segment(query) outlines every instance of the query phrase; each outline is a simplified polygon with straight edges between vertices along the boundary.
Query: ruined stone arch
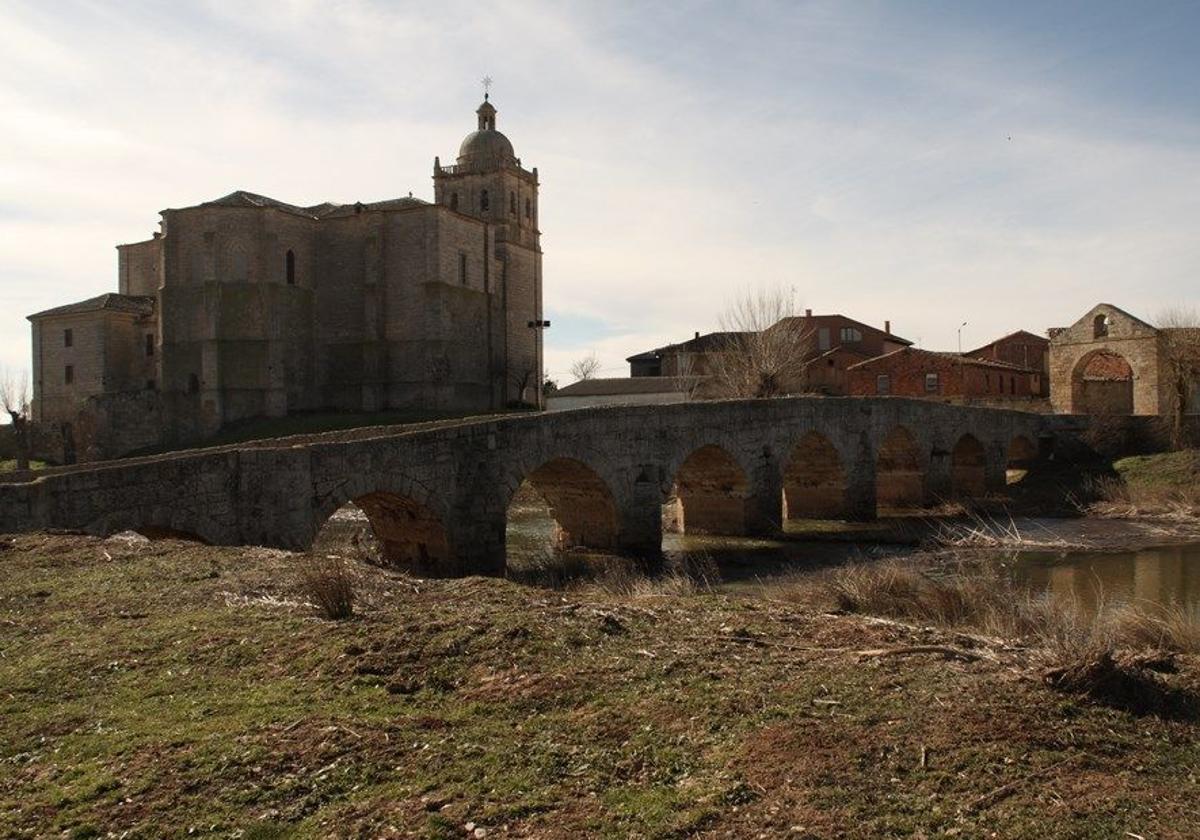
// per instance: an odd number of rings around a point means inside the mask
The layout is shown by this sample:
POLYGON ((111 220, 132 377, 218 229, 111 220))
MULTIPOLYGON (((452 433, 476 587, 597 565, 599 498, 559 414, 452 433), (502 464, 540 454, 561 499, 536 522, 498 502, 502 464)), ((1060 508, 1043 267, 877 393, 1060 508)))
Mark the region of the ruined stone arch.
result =
POLYGON ((747 507, 751 489, 748 473, 737 459, 724 446, 708 443, 692 449, 674 470, 664 512, 665 529, 686 533, 741 535, 747 532, 747 507))
POLYGON ((347 480, 315 506, 310 542, 338 509, 350 503, 357 505, 364 513, 388 563, 422 576, 440 576, 454 573, 456 557, 447 528, 447 512, 440 500, 418 481, 401 475, 374 476, 360 475, 347 480))
POLYGON ((925 486, 925 472, 928 461, 923 457, 918 438, 904 425, 895 425, 880 441, 876 450, 876 496, 878 506, 882 508, 901 508, 922 506, 926 501, 925 486))
POLYGON ((831 519, 844 517, 846 511, 846 497, 847 479, 842 457, 837 448, 827 436, 815 430, 805 432, 788 453, 783 472, 784 519, 831 519))
POLYGON ((565 455, 553 455, 543 459, 533 469, 522 467, 509 477, 504 510, 509 510, 524 486, 545 501, 556 524, 555 541, 558 548, 582 547, 609 550, 617 548, 620 525, 618 507, 609 482, 588 464, 576 457, 565 455))
POLYGON ((1124 355, 1106 346, 1092 350, 1080 356, 1072 367, 1070 384, 1071 390, 1071 409, 1076 413, 1107 415, 1129 415, 1134 413, 1135 396, 1134 389, 1135 374, 1132 364, 1124 355))
POLYGON ((963 433, 952 448, 950 465, 951 493, 955 498, 980 498, 986 494, 987 456, 986 449, 979 439, 970 433, 963 433))

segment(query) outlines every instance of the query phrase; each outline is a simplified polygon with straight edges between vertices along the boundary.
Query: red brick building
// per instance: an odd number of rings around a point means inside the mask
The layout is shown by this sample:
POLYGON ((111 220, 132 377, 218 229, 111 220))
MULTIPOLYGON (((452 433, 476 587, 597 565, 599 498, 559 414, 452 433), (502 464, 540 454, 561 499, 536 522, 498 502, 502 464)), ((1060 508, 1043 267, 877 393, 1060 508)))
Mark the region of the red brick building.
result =
POLYGON ((1040 374, 1040 389, 1037 395, 1043 397, 1049 397, 1049 340, 1024 330, 1019 330, 974 350, 968 351, 965 355, 977 359, 997 361, 1036 371, 1040 374))
MULTIPOLYGON (((806 337, 807 353, 810 360, 805 372, 805 381, 788 383, 789 392, 812 392, 833 395, 848 394, 847 369, 856 363, 909 346, 913 343, 891 333, 889 321, 880 329, 839 314, 813 315, 812 310, 806 310, 805 315, 784 319, 769 327, 768 331, 788 327, 796 329, 806 337)), ((638 354, 628 358, 631 377, 703 376, 711 373, 711 356, 729 351, 743 333, 718 332, 702 335, 698 332, 691 340, 638 354)))
POLYGON ((907 347, 890 353, 852 365, 847 370, 848 394, 862 396, 889 395, 959 401, 1030 400, 1040 397, 1043 376, 1036 370, 992 359, 984 359, 907 347))

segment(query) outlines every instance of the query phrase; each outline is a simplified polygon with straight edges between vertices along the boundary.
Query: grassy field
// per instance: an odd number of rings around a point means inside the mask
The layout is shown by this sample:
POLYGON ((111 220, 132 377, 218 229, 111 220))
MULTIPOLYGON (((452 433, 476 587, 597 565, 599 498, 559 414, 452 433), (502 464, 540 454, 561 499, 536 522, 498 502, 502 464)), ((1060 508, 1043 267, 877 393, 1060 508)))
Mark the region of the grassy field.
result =
MULTIPOLYGON (((295 588, 302 557, 263 549, 219 549, 181 542, 30 535, 0 541, 0 836, 135 837, 833 837, 1194 837, 1200 834, 1200 728, 1194 720, 1136 716, 1049 689, 1023 649, 952 633, 821 611, 800 603, 725 596, 651 584, 617 594, 597 588, 560 592, 489 579, 422 581, 355 564, 356 617, 339 623, 322 619, 295 588), (913 645, 949 646, 961 656, 908 650, 913 645)), ((1193 689, 1200 678, 1200 662, 1183 655, 1171 680, 1193 689)))
MULTIPOLYGON (((15 471, 17 464, 16 460, 0 460, 0 472, 8 472, 15 471)), ((35 470, 44 468, 46 464, 45 462, 34 460, 30 460, 30 468, 35 470)))
POLYGON ((1200 509, 1200 450, 1191 449, 1150 455, 1125 457, 1113 462, 1116 478, 1101 479, 1093 484, 1094 495, 1102 501, 1093 511, 1103 514, 1183 514, 1193 518, 1200 509))

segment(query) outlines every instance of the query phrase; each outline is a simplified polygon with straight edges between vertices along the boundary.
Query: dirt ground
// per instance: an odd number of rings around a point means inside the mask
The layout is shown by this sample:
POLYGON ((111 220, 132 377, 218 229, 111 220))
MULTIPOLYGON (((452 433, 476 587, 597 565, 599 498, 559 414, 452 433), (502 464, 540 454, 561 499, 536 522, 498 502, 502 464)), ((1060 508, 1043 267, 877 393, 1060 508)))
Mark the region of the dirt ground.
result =
MULTIPOLYGON (((769 837, 1200 837, 1200 745, 1196 720, 1137 716, 1053 691, 1042 682, 1029 652, 970 637, 769 601, 707 593, 616 595, 590 589, 562 593, 494 579, 421 580, 355 564, 356 615, 343 623, 323 620, 296 587, 304 555, 133 538, 27 535, 0 539, 0 836, 10 837, 769 837), (915 646, 950 648, 946 652, 897 652, 915 646)), ((1200 663, 1183 656, 1171 681, 1188 691, 1200 684, 1200 663)))

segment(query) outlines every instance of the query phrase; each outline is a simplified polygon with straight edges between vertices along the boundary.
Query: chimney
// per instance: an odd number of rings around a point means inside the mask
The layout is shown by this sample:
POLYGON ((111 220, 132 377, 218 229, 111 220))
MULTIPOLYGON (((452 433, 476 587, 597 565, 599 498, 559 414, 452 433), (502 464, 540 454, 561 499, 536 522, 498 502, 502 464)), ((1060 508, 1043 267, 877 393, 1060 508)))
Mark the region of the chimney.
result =
POLYGON ((890 320, 885 320, 884 327, 884 331, 887 335, 891 335, 891 327, 890 320))
POLYGON ((812 317, 812 308, 811 310, 810 308, 805 310, 805 317, 809 319, 813 318, 812 317))
POLYGON ((695 330, 694 339, 699 339, 700 335, 700 332, 695 330))

